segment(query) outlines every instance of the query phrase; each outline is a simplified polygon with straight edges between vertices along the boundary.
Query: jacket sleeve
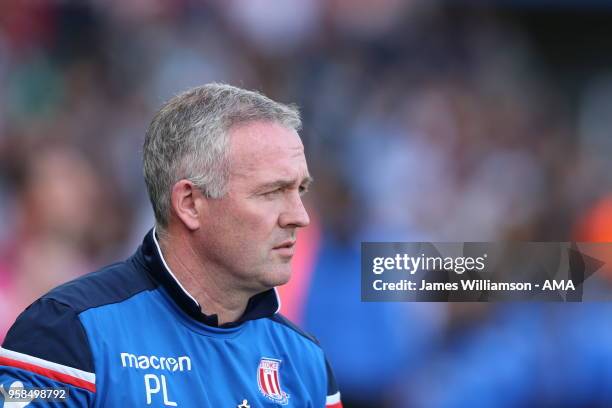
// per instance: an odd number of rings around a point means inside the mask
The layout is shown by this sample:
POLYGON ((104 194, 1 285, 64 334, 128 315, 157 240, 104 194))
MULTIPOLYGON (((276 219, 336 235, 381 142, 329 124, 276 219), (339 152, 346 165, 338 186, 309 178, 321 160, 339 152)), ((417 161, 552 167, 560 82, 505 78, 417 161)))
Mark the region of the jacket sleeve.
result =
POLYGON ((325 360, 327 375, 327 385, 326 408, 342 408, 342 404, 340 396, 340 392, 338 387, 336 381, 333 371, 327 359, 325 360))
POLYGON ((4 401, 4 408, 21 408, 31 403, 36 406, 73 408, 92 406, 96 391, 96 380, 92 356, 87 337, 77 313, 70 307, 55 300, 42 298, 31 305, 21 314, 9 331, 0 351, 0 401, 4 401), (31 387, 64 390, 53 393, 57 396, 66 396, 62 401, 45 401, 40 398, 34 401, 14 401, 8 397, 15 394, 10 389, 22 388, 27 392, 31 387))

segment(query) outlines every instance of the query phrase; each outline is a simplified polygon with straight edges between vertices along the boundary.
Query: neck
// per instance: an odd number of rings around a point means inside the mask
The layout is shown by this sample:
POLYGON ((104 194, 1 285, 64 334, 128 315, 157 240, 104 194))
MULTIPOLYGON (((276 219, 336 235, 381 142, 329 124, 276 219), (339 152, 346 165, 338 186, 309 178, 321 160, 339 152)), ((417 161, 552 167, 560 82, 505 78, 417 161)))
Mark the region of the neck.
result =
POLYGON ((201 261, 189 240, 179 234, 172 236, 168 235, 160 236, 158 241, 163 256, 172 273, 183 287, 199 304, 203 313, 210 315, 217 314, 219 325, 236 321, 242 316, 252 294, 237 290, 223 272, 216 270, 214 265, 201 261))

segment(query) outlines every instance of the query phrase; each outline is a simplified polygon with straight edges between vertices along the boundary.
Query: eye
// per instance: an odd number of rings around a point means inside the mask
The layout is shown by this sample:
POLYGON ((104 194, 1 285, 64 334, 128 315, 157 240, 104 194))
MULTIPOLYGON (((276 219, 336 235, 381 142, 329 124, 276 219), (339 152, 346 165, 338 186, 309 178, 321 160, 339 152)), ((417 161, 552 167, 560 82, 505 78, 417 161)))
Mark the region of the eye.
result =
POLYGON ((301 196, 305 195, 308 191, 308 186, 300 186, 299 188, 299 192, 300 196, 301 196))
POLYGON ((266 192, 262 194, 265 197, 271 197, 282 192, 284 190, 281 188, 280 188, 266 192))

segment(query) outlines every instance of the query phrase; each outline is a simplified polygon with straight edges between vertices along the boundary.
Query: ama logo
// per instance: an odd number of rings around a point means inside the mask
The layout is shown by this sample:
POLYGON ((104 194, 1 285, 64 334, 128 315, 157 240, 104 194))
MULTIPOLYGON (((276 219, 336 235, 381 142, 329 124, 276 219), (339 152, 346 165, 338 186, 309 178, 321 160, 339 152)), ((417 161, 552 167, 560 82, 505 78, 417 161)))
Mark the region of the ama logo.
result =
POLYGON ((282 390, 279 377, 279 371, 281 360, 279 360, 268 358, 261 358, 257 373, 257 378, 259 389, 265 397, 272 401, 282 405, 287 405, 288 401, 289 395, 282 390))

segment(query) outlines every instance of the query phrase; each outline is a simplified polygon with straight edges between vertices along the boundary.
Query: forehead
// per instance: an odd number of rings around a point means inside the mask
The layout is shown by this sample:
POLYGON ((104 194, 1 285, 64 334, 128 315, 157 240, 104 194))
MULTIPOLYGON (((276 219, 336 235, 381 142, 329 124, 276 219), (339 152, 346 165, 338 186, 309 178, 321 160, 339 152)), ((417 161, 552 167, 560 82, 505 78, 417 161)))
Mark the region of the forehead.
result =
POLYGON ((273 181, 269 179, 283 177, 300 178, 308 175, 303 145, 296 131, 274 122, 256 121, 238 125, 230 129, 230 147, 229 156, 231 177, 248 177, 256 181, 273 181))

